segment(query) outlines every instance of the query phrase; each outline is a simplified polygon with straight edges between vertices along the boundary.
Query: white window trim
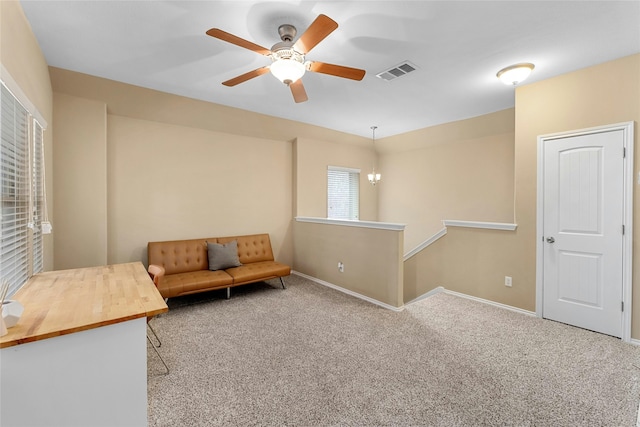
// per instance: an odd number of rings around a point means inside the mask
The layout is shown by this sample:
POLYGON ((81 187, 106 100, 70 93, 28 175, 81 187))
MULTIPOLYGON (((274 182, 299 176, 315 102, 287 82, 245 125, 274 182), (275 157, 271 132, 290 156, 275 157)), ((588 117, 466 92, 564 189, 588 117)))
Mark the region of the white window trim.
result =
MULTIPOLYGON (((360 214, 360 179, 361 169, 329 165, 327 168, 327 218, 335 220, 358 221, 360 214), (350 216, 355 213, 354 217, 347 218, 343 217, 335 217, 330 216, 330 198, 329 189, 330 185, 329 178, 332 172, 344 172, 350 174, 350 177, 349 181, 351 182, 351 174, 357 175, 357 179, 355 187, 355 191, 357 192, 357 198, 355 201, 355 205, 353 210, 350 209, 350 216)), ((349 200, 353 201, 353 199, 349 196, 349 200)))
POLYGON ((5 67, 0 62, 0 81, 2 81, 9 90, 29 113, 33 116, 35 120, 39 122, 44 131, 48 126, 47 122, 35 105, 29 99, 19 86, 5 67))
POLYGON ((360 174, 361 173, 361 169, 345 167, 337 166, 333 166, 329 165, 327 168, 328 170, 341 171, 352 173, 356 173, 360 174))

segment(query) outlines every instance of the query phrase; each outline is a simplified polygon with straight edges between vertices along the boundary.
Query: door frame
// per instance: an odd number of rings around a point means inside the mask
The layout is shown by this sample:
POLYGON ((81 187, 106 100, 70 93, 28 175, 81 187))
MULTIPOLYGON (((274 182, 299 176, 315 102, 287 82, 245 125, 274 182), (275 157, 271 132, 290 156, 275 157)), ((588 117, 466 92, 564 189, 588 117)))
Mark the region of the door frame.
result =
POLYGON ((625 154, 623 161, 623 221, 625 229, 623 237, 623 245, 622 300, 624 307, 622 318, 622 341, 631 342, 632 288, 632 266, 633 222, 634 134, 634 121, 620 123, 564 132, 542 135, 537 137, 537 202, 536 225, 536 314, 538 318, 543 318, 543 295, 544 243, 543 239, 544 223, 544 150, 546 142, 563 138, 613 131, 622 131, 625 154))

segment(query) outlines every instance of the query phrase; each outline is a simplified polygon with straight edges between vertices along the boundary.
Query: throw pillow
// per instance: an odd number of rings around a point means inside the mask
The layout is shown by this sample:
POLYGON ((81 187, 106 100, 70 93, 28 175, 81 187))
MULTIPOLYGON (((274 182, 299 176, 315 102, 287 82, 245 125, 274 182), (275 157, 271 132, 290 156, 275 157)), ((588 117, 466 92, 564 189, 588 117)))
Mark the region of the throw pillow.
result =
POLYGON ((239 260, 237 250, 237 240, 232 241, 224 244, 213 243, 207 242, 209 266, 209 270, 214 271, 233 267, 237 267, 242 265, 239 260))

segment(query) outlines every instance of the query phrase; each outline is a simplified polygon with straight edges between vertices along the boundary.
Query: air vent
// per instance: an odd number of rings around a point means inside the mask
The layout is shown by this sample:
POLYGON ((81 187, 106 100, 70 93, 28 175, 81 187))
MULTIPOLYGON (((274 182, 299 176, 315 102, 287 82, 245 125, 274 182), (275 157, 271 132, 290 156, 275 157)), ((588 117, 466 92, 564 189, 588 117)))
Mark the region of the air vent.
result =
POLYGON ((377 77, 387 81, 395 80, 396 78, 401 77, 416 70, 418 67, 408 61, 405 61, 395 66, 376 75, 377 77))

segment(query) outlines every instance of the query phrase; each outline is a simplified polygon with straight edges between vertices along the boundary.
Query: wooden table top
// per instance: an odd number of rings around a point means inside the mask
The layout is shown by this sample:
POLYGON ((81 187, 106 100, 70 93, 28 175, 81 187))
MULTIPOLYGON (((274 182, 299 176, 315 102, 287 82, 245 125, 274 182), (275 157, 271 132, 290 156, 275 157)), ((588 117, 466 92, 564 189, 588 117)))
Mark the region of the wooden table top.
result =
POLYGON ((24 307, 24 311, 18 323, 13 327, 8 329, 8 334, 0 338, 0 348, 12 346, 145 317, 150 317, 168 311, 168 307, 150 278, 141 262, 66 270, 45 272, 34 275, 11 299, 19 301, 24 307))

